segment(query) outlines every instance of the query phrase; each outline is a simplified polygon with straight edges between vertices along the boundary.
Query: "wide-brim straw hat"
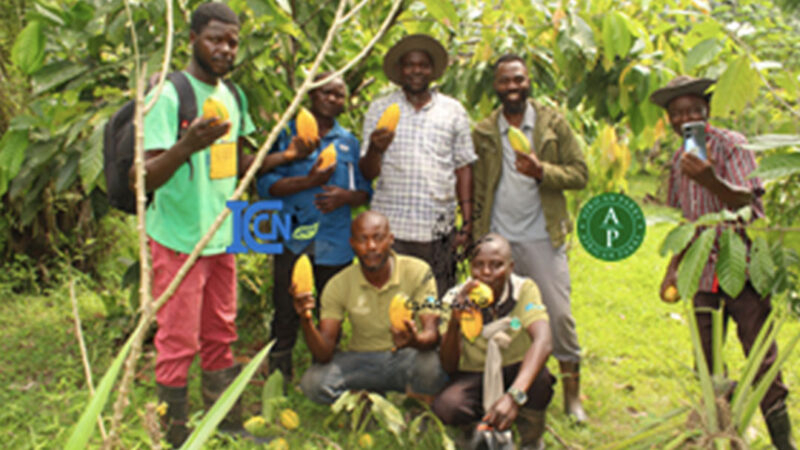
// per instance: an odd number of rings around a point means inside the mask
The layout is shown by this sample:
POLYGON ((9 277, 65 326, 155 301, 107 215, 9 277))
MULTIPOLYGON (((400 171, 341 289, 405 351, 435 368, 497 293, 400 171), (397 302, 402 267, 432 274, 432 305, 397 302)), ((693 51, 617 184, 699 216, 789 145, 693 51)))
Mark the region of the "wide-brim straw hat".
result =
POLYGON ((442 76, 448 64, 448 53, 440 42, 428 35, 422 34, 413 34, 403 38, 390 48, 383 60, 383 70, 387 77, 393 82, 399 85, 402 84, 400 65, 401 58, 410 51, 419 50, 426 52, 431 57, 433 68, 433 79, 437 79, 442 76))
POLYGON ((666 86, 655 91, 651 94, 650 99, 652 102, 666 109, 669 103, 676 98, 685 95, 695 95, 704 98, 709 102, 711 94, 707 92, 708 88, 713 85, 716 81, 708 78, 697 78, 686 75, 680 75, 670 81, 666 86))

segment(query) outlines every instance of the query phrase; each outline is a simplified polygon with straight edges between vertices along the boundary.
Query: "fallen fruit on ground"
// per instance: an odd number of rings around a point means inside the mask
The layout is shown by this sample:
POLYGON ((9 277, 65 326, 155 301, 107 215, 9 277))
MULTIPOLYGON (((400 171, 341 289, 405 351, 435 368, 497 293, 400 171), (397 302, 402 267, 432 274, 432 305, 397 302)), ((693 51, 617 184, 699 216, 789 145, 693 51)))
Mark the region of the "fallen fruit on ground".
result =
POLYGON ((360 436, 358 443, 359 441, 359 446, 362 448, 370 448, 374 445, 374 441, 371 435, 367 433, 365 433, 360 436))
POLYGON ((300 423, 298 414, 291 409, 285 409, 280 412, 279 420, 282 426, 289 430, 293 430, 299 427, 300 423))

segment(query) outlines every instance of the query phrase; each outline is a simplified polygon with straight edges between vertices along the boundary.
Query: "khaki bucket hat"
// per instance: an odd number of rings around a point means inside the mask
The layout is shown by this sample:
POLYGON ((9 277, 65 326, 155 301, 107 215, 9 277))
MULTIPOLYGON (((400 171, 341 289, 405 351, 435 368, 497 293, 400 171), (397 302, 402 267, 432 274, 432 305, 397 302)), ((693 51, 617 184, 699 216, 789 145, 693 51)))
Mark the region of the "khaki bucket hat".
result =
POLYGON ((400 70, 400 61, 403 56, 410 51, 419 50, 426 52, 431 58, 433 66, 433 79, 438 79, 444 72, 448 64, 448 56, 447 52, 440 42, 428 35, 422 34, 413 34, 403 38, 391 47, 384 58, 383 63, 383 69, 385 74, 391 81, 399 85, 402 82, 400 70))
POLYGON ((674 99, 680 96, 687 95, 695 95, 704 98, 709 102, 711 94, 707 92, 708 88, 713 85, 716 81, 708 78, 697 78, 686 75, 680 75, 670 81, 666 86, 655 91, 651 94, 650 99, 652 102, 666 109, 669 103, 674 99))

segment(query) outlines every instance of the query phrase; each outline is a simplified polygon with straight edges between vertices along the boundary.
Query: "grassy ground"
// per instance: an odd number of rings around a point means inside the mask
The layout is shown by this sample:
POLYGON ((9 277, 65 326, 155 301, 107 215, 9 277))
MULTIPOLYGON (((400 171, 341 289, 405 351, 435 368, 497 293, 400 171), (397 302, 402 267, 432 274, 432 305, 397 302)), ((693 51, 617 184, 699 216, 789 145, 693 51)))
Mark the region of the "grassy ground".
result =
MULTIPOLYGON (((546 434, 546 444, 558 449, 564 442, 575 448, 597 448, 629 437, 643 426, 700 396, 693 374, 685 304, 668 305, 658 301, 657 292, 666 261, 658 255, 658 247, 672 225, 662 220, 672 213, 660 207, 644 205, 649 225, 644 243, 635 255, 618 263, 605 263, 592 258, 574 241, 570 256, 573 291, 573 308, 584 353, 582 380, 584 405, 591 418, 586 427, 573 427, 564 415, 560 384, 547 415, 553 433, 546 434)), ((60 287, 35 295, 9 295, 0 304, 0 405, 0 440, 5 448, 61 448, 87 399, 84 376, 74 332, 66 278, 60 287)), ((119 343, 118 323, 109 323, 104 315, 103 296, 118 295, 78 276, 77 292, 96 383, 101 376, 119 343)), ((330 409, 310 403, 295 389, 289 389, 289 406, 300 414, 301 429, 285 434, 292 448, 335 448, 333 441, 343 448, 355 448, 357 436, 350 434, 347 420, 334 421, 329 427, 322 424, 330 415, 330 409)), ((136 378, 132 407, 128 408, 123 433, 124 443, 131 448, 150 448, 148 436, 143 426, 144 404, 154 400, 153 349, 147 346, 136 378)), ((433 434, 399 445, 386 430, 369 428, 378 448, 436 448, 438 440, 433 434)), ((733 378, 744 360, 732 326, 724 354, 733 378)), ((752 448, 768 448, 767 432, 759 415, 747 435, 752 448)), ((261 375, 245 391, 246 416, 259 412, 261 375)), ((254 355, 265 338, 241 329, 243 337, 237 348, 238 354, 254 355)), ((784 379, 790 388, 798 386, 800 355, 794 354, 785 367, 784 379)), ((200 416, 199 371, 196 365, 192 369, 190 389, 195 420, 200 416)), ((632 195, 637 199, 656 188, 649 179, 633 179, 632 195)), ((300 371, 309 364, 309 354, 301 343, 295 350, 295 365, 300 371)), ((420 409, 403 403, 402 395, 391 397, 401 407, 407 421, 420 409)), ((795 321, 784 328, 778 345, 800 331, 800 324, 795 321)), ((230 442, 218 437, 210 446, 247 448, 253 445, 230 442)), ((800 418, 800 405, 790 396, 790 412, 795 419, 800 418)), ((550 369, 557 374, 557 366, 551 358, 550 369)))

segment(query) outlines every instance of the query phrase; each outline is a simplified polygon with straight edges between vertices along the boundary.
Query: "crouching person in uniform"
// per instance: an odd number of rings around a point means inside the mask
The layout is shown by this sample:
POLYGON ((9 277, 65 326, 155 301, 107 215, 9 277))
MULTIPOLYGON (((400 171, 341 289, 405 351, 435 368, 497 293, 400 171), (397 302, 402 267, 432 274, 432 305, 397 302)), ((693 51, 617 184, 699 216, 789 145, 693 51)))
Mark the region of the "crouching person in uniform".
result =
POLYGON ((314 307, 315 301, 310 294, 300 295, 291 290, 305 339, 315 361, 302 378, 301 387, 306 396, 317 403, 330 404, 348 390, 389 391, 412 392, 430 395, 435 394, 444 386, 447 377, 441 367, 436 349, 439 342, 439 316, 437 310, 420 308, 434 303, 436 296, 436 282, 427 263, 417 258, 397 254, 391 250, 394 239, 385 216, 372 210, 359 215, 352 223, 350 243, 359 260, 337 273, 328 283, 322 291, 319 328, 306 313, 314 307), (416 321, 406 321, 407 330, 397 330, 390 326, 389 308, 392 297, 403 293, 418 309, 416 321), (350 322, 352 331, 348 351, 335 351, 342 322, 346 316, 350 322))
POLYGON ((511 249, 507 240, 496 234, 489 234, 478 241, 471 259, 471 279, 464 284, 454 287, 445 295, 443 302, 451 311, 440 349, 440 356, 443 368, 451 376, 451 381, 434 400, 433 411, 445 423, 451 425, 470 425, 480 421, 477 430, 493 430, 495 437, 501 440, 511 433, 502 433, 516 423, 523 449, 543 448, 542 436, 545 426, 545 411, 552 398, 554 378, 544 366, 552 348, 548 317, 537 286, 532 280, 513 274, 513 263, 511 249), (482 332, 473 340, 466 339, 462 327, 462 318, 474 303, 470 303, 469 294, 479 281, 485 283, 493 292, 493 302, 479 310, 483 323, 482 332))

